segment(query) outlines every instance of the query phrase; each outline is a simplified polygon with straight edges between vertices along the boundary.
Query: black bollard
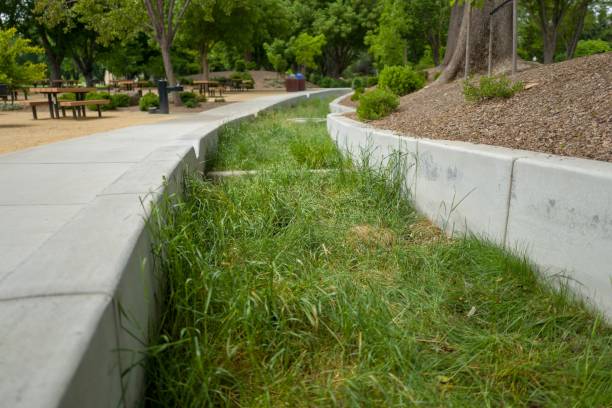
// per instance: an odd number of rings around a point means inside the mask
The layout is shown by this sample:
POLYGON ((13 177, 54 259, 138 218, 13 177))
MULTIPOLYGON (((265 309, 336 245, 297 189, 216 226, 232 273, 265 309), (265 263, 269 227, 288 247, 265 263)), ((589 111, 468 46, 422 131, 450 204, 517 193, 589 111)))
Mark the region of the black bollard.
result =
POLYGON ((168 96, 169 92, 179 92, 183 91, 183 87, 179 85, 172 87, 167 87, 167 80, 158 80, 159 107, 160 108, 154 112, 156 113, 165 114, 169 114, 169 103, 168 96))

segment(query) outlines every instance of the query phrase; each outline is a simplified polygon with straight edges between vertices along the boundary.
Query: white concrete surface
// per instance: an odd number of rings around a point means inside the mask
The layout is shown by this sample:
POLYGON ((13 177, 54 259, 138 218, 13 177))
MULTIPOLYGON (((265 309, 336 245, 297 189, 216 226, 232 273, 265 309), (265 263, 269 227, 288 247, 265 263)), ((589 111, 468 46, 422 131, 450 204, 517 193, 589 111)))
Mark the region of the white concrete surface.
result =
MULTIPOLYGON (((552 276, 567 283, 590 304, 612 321, 612 163, 561 157, 505 148, 457 142, 423 139, 393 134, 332 113, 328 117, 328 128, 330 135, 344 152, 354 157, 363 150, 387 152, 393 149, 415 152, 416 170, 409 165, 405 175, 416 182, 407 184, 412 193, 411 199, 419 211, 450 234, 470 233, 490 240, 530 259, 541 271, 544 276, 552 276), (399 146, 406 139, 405 146, 399 146)), ((374 164, 383 163, 384 154, 373 154, 374 164)))
POLYGON ((556 279, 566 282, 578 292, 589 297, 597 307, 612 317, 612 164, 588 160, 542 156, 517 160, 514 169, 507 240, 510 248, 526 251, 546 275, 556 275, 556 279))
POLYGON ((142 398, 143 370, 137 364, 142 358, 141 352, 148 339, 148 330, 156 315, 159 277, 154 277, 150 252, 150 240, 145 225, 151 202, 160 198, 162 192, 174 193, 180 190, 180 179, 184 171, 201 170, 208 151, 216 148, 217 130, 224 123, 251 118, 259 111, 313 97, 335 94, 337 89, 265 97, 231 105, 176 120, 122 129, 44 146, 0 156, 0 407, 103 407, 136 406, 142 398))

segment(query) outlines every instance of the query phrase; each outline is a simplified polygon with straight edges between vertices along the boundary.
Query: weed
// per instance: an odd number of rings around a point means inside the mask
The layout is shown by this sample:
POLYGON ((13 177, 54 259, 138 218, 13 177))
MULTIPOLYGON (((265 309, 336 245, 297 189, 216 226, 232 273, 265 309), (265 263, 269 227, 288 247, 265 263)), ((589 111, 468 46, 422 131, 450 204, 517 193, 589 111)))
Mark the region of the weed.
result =
POLYGON ((494 77, 492 76, 482 76, 479 81, 479 85, 472 84, 469 80, 464 81, 463 86, 463 91, 465 99, 472 102, 481 102, 485 100, 500 98, 509 98, 513 96, 518 92, 524 89, 524 84, 520 81, 513 83, 505 76, 494 77))

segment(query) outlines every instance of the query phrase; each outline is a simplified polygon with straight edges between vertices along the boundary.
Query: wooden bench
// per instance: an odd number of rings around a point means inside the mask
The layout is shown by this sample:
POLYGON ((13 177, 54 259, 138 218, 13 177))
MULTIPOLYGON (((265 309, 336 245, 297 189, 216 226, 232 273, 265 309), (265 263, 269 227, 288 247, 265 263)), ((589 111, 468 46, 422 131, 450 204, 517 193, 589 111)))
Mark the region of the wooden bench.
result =
POLYGON ((110 103, 112 101, 104 99, 99 100, 93 100, 71 101, 61 101, 60 106, 63 116, 65 116, 65 108, 72 108, 73 118, 78 119, 81 115, 86 118, 86 111, 85 107, 88 106, 95 105, 98 113, 98 117, 102 117, 101 110, 101 105, 105 105, 110 103))
POLYGON ((34 119, 38 119, 37 116, 37 106, 41 106, 46 105, 44 106, 49 106, 49 102, 47 101, 29 101, 28 104, 30 105, 34 119))

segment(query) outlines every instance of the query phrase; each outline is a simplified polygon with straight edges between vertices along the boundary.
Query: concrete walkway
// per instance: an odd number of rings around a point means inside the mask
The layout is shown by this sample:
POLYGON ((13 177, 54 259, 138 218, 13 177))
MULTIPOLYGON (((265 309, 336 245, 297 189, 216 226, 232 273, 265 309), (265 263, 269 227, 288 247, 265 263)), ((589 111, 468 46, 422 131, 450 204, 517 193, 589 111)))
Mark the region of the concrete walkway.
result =
POLYGON ((143 372, 138 366, 148 337, 149 322, 155 320, 158 282, 152 271, 148 235, 144 224, 151 204, 164 191, 163 178, 167 179, 170 193, 181 187, 179 180, 183 170, 201 168, 207 149, 215 148, 217 128, 224 123, 250 117, 265 109, 285 103, 293 103, 308 96, 318 97, 340 92, 334 89, 315 92, 277 95, 225 106, 190 117, 155 124, 133 127, 66 141, 0 156, 0 407, 109 406, 132 406, 142 398, 143 372))

